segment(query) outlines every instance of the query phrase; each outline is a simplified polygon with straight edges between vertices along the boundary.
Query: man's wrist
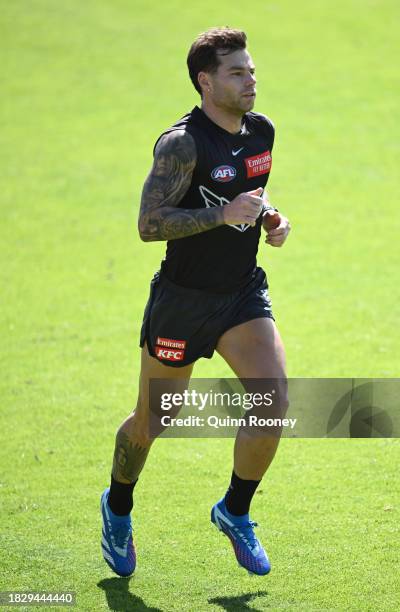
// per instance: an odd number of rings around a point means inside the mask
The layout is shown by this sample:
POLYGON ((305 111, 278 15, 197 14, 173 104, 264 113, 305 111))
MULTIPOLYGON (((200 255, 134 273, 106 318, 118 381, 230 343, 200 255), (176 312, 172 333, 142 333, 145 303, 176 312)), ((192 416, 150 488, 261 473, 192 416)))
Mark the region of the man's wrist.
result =
POLYGON ((279 212, 279 210, 275 207, 269 204, 264 204, 263 213, 264 214, 266 212, 271 211, 275 212, 279 212))
POLYGON ((225 225, 226 224, 225 215, 225 206, 222 206, 217 209, 219 213, 219 220, 221 225, 225 225))

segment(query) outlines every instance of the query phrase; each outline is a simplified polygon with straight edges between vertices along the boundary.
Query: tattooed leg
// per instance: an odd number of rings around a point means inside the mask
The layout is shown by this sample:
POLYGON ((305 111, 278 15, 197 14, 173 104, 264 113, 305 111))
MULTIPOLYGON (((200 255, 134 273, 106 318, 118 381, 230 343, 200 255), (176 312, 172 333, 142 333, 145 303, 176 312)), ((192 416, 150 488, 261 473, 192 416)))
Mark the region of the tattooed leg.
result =
POLYGON ((114 479, 122 483, 127 482, 131 483, 137 480, 139 475, 142 470, 150 450, 150 446, 143 446, 136 441, 132 441, 124 430, 121 429, 117 432, 112 472, 114 479))
POLYGON ((155 438, 150 437, 149 426, 149 380, 154 379, 177 379, 174 388, 178 393, 187 388, 193 368, 193 364, 178 369, 166 366, 150 355, 146 343, 141 354, 141 371, 139 383, 139 393, 136 408, 119 427, 116 437, 112 471, 113 478, 122 484, 128 484, 136 481, 144 465, 155 438))

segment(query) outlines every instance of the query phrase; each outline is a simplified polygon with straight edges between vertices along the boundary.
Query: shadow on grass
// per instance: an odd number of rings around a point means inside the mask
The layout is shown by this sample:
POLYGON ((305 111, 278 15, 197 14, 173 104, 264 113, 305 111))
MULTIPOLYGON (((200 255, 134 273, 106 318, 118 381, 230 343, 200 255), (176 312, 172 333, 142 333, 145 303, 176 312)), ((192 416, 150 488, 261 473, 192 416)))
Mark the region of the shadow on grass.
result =
POLYGON ((265 591, 258 591, 254 593, 247 593, 239 596, 229 597, 217 597, 210 599, 208 599, 208 603, 217 605, 228 612, 242 612, 248 610, 254 612, 262 612, 266 609, 264 604, 262 608, 249 607, 248 603, 257 597, 261 597, 269 594, 265 591))
POLYGON ((105 591, 108 605, 110 610, 124 612, 164 612, 159 608, 148 606, 145 603, 141 598, 129 592, 129 584, 131 577, 126 578, 114 578, 101 580, 97 585, 97 586, 105 591))

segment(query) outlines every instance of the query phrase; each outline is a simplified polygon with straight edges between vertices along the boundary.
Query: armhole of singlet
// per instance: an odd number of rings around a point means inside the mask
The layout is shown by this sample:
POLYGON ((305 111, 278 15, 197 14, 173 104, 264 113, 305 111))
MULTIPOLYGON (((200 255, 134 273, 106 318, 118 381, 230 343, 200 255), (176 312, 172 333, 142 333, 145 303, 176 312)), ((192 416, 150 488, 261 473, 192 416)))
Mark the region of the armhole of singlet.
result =
POLYGON ((271 139, 271 143, 270 150, 272 151, 274 143, 275 135, 275 128, 274 124, 271 119, 267 116, 263 114, 259 113, 253 113, 254 119, 257 122, 265 129, 265 133, 267 137, 271 139))
POLYGON ((153 157, 154 159, 155 151, 156 147, 161 138, 166 134, 179 130, 187 131, 193 139, 195 145, 196 153, 196 163, 193 169, 192 173, 191 182, 189 188, 189 190, 192 186, 194 177, 198 167, 200 154, 199 149, 199 143, 201 140, 196 141, 196 138, 193 132, 179 126, 175 126, 168 129, 161 134, 160 135, 154 145, 153 150, 153 157))
POLYGON ((174 131, 178 131, 178 130, 187 132, 188 133, 192 136, 195 146, 196 150, 196 165, 197 167, 198 152, 198 148, 195 137, 194 136, 186 127, 176 126, 177 127, 172 127, 166 130, 162 133, 160 135, 157 139, 154 145, 153 150, 153 157, 154 159, 155 152, 157 145, 163 136, 170 133, 174 131))

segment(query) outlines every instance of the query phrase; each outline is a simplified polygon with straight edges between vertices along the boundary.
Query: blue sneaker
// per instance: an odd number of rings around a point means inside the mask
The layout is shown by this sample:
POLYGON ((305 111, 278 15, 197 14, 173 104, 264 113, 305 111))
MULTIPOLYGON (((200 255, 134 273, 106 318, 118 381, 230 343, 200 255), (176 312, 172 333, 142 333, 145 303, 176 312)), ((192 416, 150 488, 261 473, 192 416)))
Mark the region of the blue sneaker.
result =
POLYGON ((239 565, 247 570, 249 574, 264 575, 269 574, 271 567, 268 557, 262 546, 254 533, 254 528, 258 524, 248 519, 248 514, 243 517, 233 517, 227 512, 224 497, 212 507, 211 514, 211 521, 221 532, 228 536, 234 549, 235 555, 239 565))
POLYGON ((135 569, 136 563, 136 556, 132 538, 132 532, 131 519, 130 515, 124 516, 118 516, 112 513, 108 503, 109 488, 106 488, 102 494, 100 508, 102 516, 102 540, 101 544, 103 557, 111 569, 117 574, 124 577, 131 575, 135 569))

